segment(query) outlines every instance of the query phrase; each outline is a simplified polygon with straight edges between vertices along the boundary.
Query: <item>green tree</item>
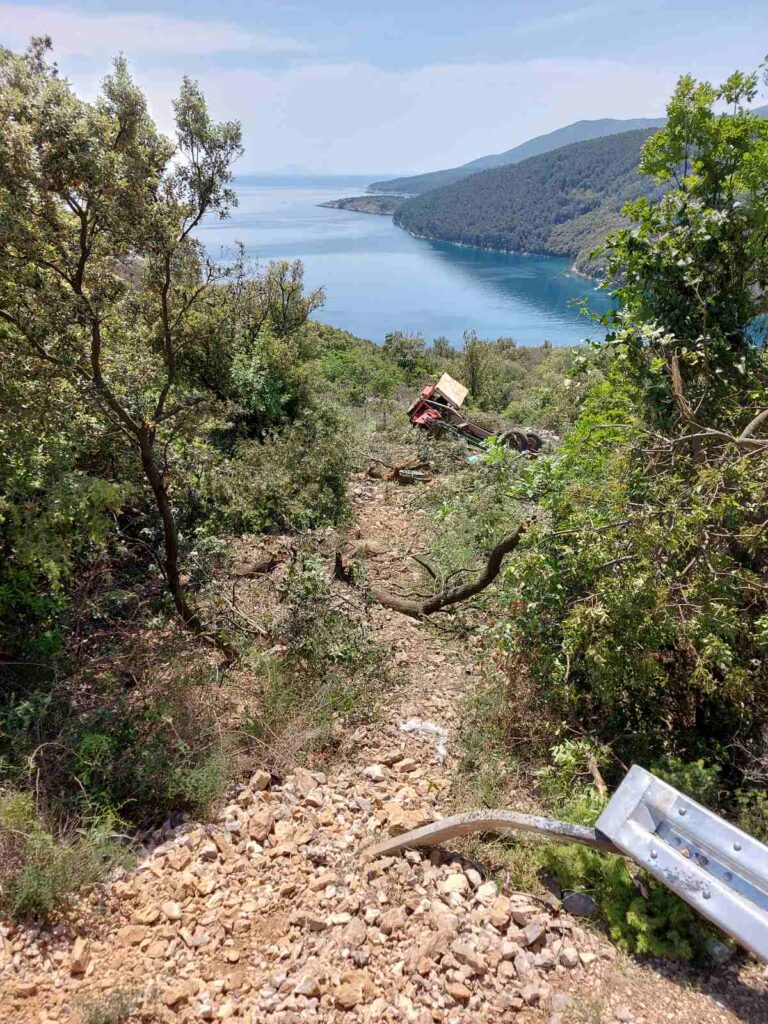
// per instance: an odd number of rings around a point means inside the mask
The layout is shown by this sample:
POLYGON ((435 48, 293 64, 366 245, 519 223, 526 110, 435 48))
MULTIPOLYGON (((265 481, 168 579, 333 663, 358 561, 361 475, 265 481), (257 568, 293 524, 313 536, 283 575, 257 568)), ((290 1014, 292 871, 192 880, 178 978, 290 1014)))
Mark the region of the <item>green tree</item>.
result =
POLYGON ((658 203, 642 197, 624 207, 633 225, 617 233, 607 244, 609 272, 620 304, 610 320, 610 342, 644 393, 655 422, 667 429, 676 421, 687 425, 692 433, 711 427, 739 434, 759 426, 753 419, 765 410, 767 381, 764 348, 768 330, 765 315, 768 308, 768 121, 747 109, 756 96, 759 75, 735 73, 719 87, 682 76, 667 109, 667 126, 645 142, 640 169, 668 189, 658 203))
POLYGON ((463 381, 467 387, 473 400, 478 402, 482 399, 486 377, 486 370, 487 356, 485 343, 480 340, 475 330, 467 330, 463 334, 464 344, 462 358, 462 365, 463 381))
POLYGON ((188 386, 181 371, 184 353, 196 344, 197 312, 206 293, 228 273, 208 259, 192 233, 207 213, 225 217, 236 200, 230 187, 232 162, 241 152, 239 124, 212 122, 197 84, 185 78, 175 104, 176 144, 159 133, 147 112, 144 96, 129 76, 125 61, 119 58, 93 104, 80 100, 47 57, 51 41, 37 38, 23 56, 0 49, 0 318, 7 328, 3 343, 42 365, 78 391, 96 416, 119 428, 140 463, 162 525, 164 574, 176 608, 186 626, 199 631, 203 627, 182 586, 178 532, 172 494, 171 441, 203 397, 188 386))
POLYGON ((208 390, 222 401, 235 403, 237 422, 253 437, 265 429, 294 419, 303 405, 310 400, 310 383, 305 365, 315 356, 316 342, 313 333, 303 329, 312 313, 322 305, 326 296, 321 288, 305 293, 303 264, 300 260, 272 262, 263 269, 247 265, 241 249, 229 270, 228 280, 208 292, 196 313, 195 342, 182 355, 184 377, 191 386, 208 390))
POLYGON ((422 365, 426 348, 424 338, 418 333, 398 331, 386 333, 382 350, 385 357, 396 364, 407 373, 412 373, 422 365))
POLYGON ((445 336, 439 336, 433 340, 432 344, 429 350, 429 355, 435 360, 451 360, 457 357, 456 351, 445 336))

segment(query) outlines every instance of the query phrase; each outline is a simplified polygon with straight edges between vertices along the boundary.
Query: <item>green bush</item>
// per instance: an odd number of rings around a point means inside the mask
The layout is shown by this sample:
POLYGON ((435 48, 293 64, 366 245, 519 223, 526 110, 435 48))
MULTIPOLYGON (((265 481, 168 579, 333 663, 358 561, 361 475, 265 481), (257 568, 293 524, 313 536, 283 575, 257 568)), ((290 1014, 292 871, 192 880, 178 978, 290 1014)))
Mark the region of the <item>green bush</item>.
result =
POLYGON ((344 406, 359 406, 372 398, 385 398, 390 396, 396 388, 404 383, 405 375, 399 366, 387 358, 381 346, 359 339, 345 331, 328 325, 313 322, 307 325, 307 330, 315 340, 316 354, 308 369, 316 385, 324 391, 328 390, 335 401, 344 406))
POLYGON ((512 490, 539 497, 543 524, 530 530, 519 556, 510 560, 504 573, 498 639, 503 650, 523 664, 540 699, 555 721, 561 720, 607 742, 624 763, 661 764, 671 757, 721 767, 725 789, 741 788, 743 771, 760 757, 761 732, 768 719, 768 705, 758 624, 766 609, 767 596, 759 572, 763 540, 756 524, 768 481, 768 466, 747 460, 700 466, 679 453, 667 472, 649 474, 642 452, 642 434, 631 392, 613 367, 607 381, 593 389, 578 423, 557 453, 524 470, 512 490))
POLYGON ((232 458, 214 462, 207 471, 203 484, 207 509, 203 534, 289 532, 342 522, 347 513, 347 479, 349 467, 348 429, 342 416, 331 406, 307 409, 292 423, 261 441, 247 441, 240 444, 232 458))
POLYGON ((215 669, 194 663, 178 668, 137 672, 130 684, 116 676, 88 674, 61 679, 26 694, 12 694, 0 710, 0 760, 7 776, 22 784, 31 765, 48 802, 57 807, 62 815, 89 813, 94 808, 103 815, 118 814, 127 821, 143 826, 166 818, 173 812, 188 810, 204 817, 228 783, 228 756, 209 696, 216 683, 215 669))
POLYGON ((83 822, 77 830, 58 835, 49 829, 38 814, 31 793, 0 792, 0 910, 15 917, 48 916, 80 888, 103 880, 115 866, 127 866, 131 859, 125 847, 117 842, 114 835, 118 821, 108 813, 83 822))
MULTIPOLYGON (((696 913, 664 886, 620 856, 609 855, 583 846, 546 844, 542 852, 543 865, 554 875, 562 889, 591 892, 608 925, 611 937, 622 948, 643 954, 671 956, 687 960, 703 955, 707 932, 696 913)), ((594 826, 608 799, 599 793, 592 782, 590 765, 600 766, 608 752, 590 740, 566 740, 551 749, 551 763, 538 772, 541 795, 547 810, 558 818, 577 824, 594 826)), ((684 766, 678 760, 673 767, 677 779, 701 779, 701 766, 684 766)))

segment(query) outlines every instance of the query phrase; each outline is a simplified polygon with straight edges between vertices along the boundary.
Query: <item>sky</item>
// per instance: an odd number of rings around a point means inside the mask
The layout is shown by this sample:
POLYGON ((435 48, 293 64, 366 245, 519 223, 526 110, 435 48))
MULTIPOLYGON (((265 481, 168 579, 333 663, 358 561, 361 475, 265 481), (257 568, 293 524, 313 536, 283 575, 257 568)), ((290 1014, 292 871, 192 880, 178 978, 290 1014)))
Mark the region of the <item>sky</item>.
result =
POLYGON ((355 0, 233 1, 215 6, 208 0, 86 0, 77 4, 0 2, 0 44, 22 50, 31 35, 50 34, 59 67, 83 96, 94 97, 114 55, 124 53, 159 125, 172 131, 172 100, 183 74, 199 80, 215 118, 241 120, 245 147, 238 173, 287 172, 385 174, 414 173, 457 165, 479 156, 505 150, 532 137, 584 118, 660 116, 678 75, 686 72, 715 81, 736 69, 753 70, 768 52, 768 0, 627 0, 611 3, 570 0, 508 0, 496 3, 459 0, 390 0, 378 5, 355 0))

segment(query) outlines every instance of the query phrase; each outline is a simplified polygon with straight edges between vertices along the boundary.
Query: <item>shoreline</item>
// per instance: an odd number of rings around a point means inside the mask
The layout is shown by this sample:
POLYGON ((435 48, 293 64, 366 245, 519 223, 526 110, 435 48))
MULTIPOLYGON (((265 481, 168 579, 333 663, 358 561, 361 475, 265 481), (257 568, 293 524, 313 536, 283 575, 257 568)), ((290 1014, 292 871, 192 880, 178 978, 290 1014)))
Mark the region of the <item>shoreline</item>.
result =
MULTIPOLYGON (((398 224, 393 214, 393 224, 414 238, 483 252, 530 257, 537 256, 555 259, 572 259, 567 254, 548 252, 530 252, 486 246, 446 239, 428 235, 420 234, 398 224)), ((578 269, 574 261, 566 273, 572 273, 582 279, 599 283, 601 279, 578 269)))

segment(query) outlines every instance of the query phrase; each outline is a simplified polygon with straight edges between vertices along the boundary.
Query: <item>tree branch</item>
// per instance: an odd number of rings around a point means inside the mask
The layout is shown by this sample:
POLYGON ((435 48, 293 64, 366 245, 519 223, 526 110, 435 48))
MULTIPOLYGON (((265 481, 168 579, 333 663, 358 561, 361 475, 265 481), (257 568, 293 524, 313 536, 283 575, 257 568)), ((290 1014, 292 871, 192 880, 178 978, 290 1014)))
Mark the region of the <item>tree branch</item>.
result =
MULTIPOLYGON (((484 590, 496 579, 501 569, 504 558, 518 546, 525 531, 523 526, 519 526, 514 532, 501 540, 490 552, 485 566, 475 580, 455 587, 445 588, 437 594, 419 601, 405 599, 376 586, 370 588, 370 595, 381 605, 419 620, 452 605, 468 600, 484 590)), ((345 582, 351 582, 351 574, 343 565, 342 557, 337 553, 335 576, 345 582)))

